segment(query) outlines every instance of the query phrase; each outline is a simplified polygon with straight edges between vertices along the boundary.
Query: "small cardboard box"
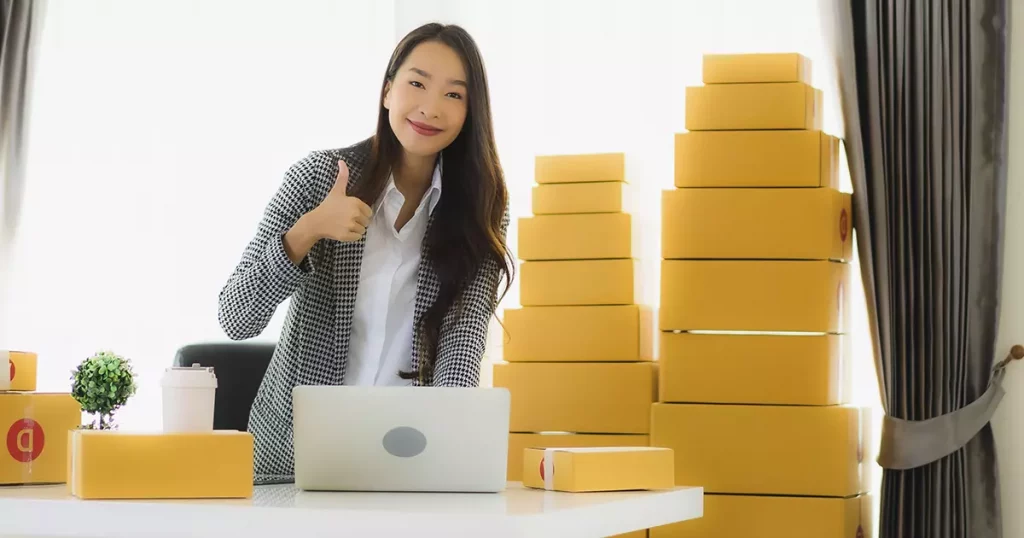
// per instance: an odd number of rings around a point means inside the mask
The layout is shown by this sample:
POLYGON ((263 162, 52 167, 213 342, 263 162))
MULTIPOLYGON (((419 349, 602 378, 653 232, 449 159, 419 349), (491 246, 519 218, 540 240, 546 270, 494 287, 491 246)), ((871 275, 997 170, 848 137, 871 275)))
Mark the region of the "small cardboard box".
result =
POLYGON ((527 448, 524 453, 523 470, 523 485, 527 487, 575 493, 586 492, 670 489, 674 486, 674 458, 672 449, 649 447, 565 447, 561 448, 527 448))
POLYGON ((551 432, 549 433, 509 433, 509 441, 507 475, 508 481, 522 481, 523 457, 525 449, 530 448, 598 447, 635 446, 649 446, 649 435, 613 434, 579 434, 551 432))
POLYGON ((493 366, 493 386, 507 388, 511 393, 510 432, 547 432, 645 434, 649 433, 651 404, 657 401, 657 367, 655 362, 631 363, 500 363, 493 366))
POLYGON ((599 182, 597 183, 582 183, 548 184, 537 185, 532 188, 532 212, 537 215, 550 214, 572 214, 631 212, 631 186, 623 182, 599 182))
POLYGON ((849 264, 826 261, 664 260, 662 266, 659 314, 661 331, 731 331, 849 333, 849 264))
POLYGON ((635 224, 629 213, 597 213, 595 214, 541 215, 519 218, 518 259, 526 261, 549 260, 618 259, 638 257, 639 241, 634 241, 635 224))
POLYGON ((7 440, 0 448, 0 484, 48 484, 64 483, 67 475, 67 437, 70 431, 80 426, 82 417, 80 405, 67 393, 5 392, 0 394, 0 440, 7 440))
POLYGON ((511 308, 505 310, 505 323, 507 334, 503 348, 503 358, 508 362, 625 362, 648 361, 653 359, 653 310, 637 305, 614 306, 550 306, 511 308))
POLYGON ((642 273, 637 259, 613 259, 609 260, 526 261, 520 265, 520 302, 524 307, 539 306, 569 306, 624 305, 634 304, 641 299, 642 273))
POLYGON ((69 464, 68 482, 72 495, 85 499, 177 499, 200 498, 250 498, 253 491, 254 467, 254 441, 251 433, 225 430, 200 433, 135 433, 110 430, 78 430, 68 438, 69 464))
POLYGON ((704 499, 704 514, 700 518, 650 529, 650 538, 728 538, 749 537, 778 538, 871 538, 873 529, 873 507, 871 494, 845 498, 726 495, 705 494, 704 499))
POLYGON ((849 406, 789 406, 656 403, 652 407, 651 445, 672 448, 676 456, 676 483, 682 485, 702 485, 706 493, 847 497, 870 492, 869 463, 864 456, 865 446, 871 446, 864 438, 870 431, 869 409, 849 406))
POLYGON ((793 82, 811 83, 812 64, 809 58, 797 53, 748 53, 744 54, 704 54, 702 65, 702 80, 705 84, 793 82))
POLYGON ((840 187, 840 140, 821 131, 813 130, 762 130, 758 131, 694 131, 675 134, 674 153, 674 186, 679 188, 698 187, 840 187))
POLYGON ((535 157, 535 183, 541 184, 591 182, 625 182, 625 157, 623 153, 596 153, 589 154, 544 155, 535 157))
POLYGON ((30 352, 0 350, 0 391, 8 390, 13 391, 30 392, 37 390, 37 377, 38 359, 37 354, 30 352))
POLYGON ((687 131, 722 130, 760 130, 783 129, 821 130, 823 125, 822 92, 805 83, 753 83, 749 84, 722 84, 686 87, 685 123, 687 131))
POLYGON ((852 364, 849 348, 851 339, 846 335, 775 335, 753 334, 661 333, 659 360, 660 401, 677 403, 694 402, 731 404, 800 405, 839 405, 851 402, 852 364))
POLYGON ((662 258, 667 259, 775 259, 851 261, 853 254, 851 195, 827 188, 753 188, 733 189, 705 188, 691 189, 669 189, 662 192, 662 258))

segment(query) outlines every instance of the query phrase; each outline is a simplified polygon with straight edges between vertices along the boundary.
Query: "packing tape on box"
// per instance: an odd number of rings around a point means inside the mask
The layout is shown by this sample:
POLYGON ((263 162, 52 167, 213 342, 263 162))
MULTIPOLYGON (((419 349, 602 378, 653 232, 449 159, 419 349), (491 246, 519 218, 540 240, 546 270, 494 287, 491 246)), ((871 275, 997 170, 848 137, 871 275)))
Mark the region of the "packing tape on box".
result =
POLYGON ((11 365, 10 352, 5 350, 0 350, 0 391, 5 391, 10 390, 11 384, 11 378, 10 373, 11 365))
POLYGON ((551 448, 547 448, 545 451, 543 460, 544 470, 543 468, 544 476, 543 475, 545 490, 554 490, 554 480, 553 476, 554 472, 553 466, 555 449, 551 448))

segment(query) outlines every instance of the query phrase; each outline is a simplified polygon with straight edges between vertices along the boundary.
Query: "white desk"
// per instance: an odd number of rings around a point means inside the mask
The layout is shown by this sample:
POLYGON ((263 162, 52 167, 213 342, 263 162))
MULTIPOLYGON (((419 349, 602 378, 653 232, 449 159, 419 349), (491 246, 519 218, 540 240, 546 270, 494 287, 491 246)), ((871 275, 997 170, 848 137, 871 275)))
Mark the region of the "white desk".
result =
POLYGON ((703 513, 703 489, 698 487, 656 492, 627 492, 574 494, 533 490, 511 482, 505 492, 497 494, 353 493, 302 492, 289 485, 257 486, 252 500, 132 501, 81 500, 67 495, 65 486, 0 487, 0 536, 37 537, 119 537, 168 536, 256 538, 408 536, 423 537, 564 538, 603 537, 700 517, 703 513))

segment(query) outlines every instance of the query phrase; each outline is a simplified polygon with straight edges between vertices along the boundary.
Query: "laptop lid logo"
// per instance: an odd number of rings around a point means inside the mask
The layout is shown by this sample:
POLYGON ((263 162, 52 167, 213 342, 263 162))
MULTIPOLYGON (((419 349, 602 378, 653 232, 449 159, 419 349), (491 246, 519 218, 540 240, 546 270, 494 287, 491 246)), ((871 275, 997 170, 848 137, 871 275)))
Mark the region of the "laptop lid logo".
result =
POLYGON ((404 426, 400 426, 392 429, 385 434, 382 440, 383 447, 388 453, 397 457, 413 457, 423 452, 426 448, 427 440, 424 434, 415 428, 404 426))

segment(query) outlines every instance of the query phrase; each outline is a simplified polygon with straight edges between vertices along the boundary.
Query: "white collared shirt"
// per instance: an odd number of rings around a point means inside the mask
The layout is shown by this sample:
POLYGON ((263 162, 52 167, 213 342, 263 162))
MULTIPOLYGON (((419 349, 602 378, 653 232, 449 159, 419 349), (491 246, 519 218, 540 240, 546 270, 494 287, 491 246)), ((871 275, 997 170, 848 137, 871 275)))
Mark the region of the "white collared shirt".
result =
POLYGON ((413 324, 422 242, 424 238, 429 217, 438 203, 441 193, 441 170, 439 162, 434 171, 431 184, 411 218, 398 232, 394 227, 406 199, 395 186, 393 174, 389 179, 382 196, 376 204, 367 231, 352 324, 344 385, 409 385, 412 381, 399 378, 399 371, 411 371, 413 324))

